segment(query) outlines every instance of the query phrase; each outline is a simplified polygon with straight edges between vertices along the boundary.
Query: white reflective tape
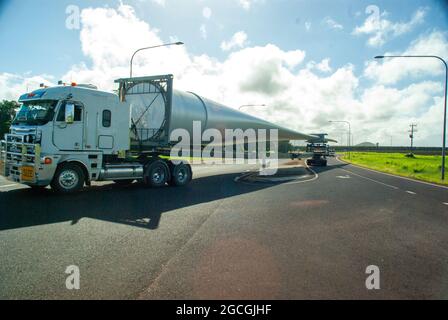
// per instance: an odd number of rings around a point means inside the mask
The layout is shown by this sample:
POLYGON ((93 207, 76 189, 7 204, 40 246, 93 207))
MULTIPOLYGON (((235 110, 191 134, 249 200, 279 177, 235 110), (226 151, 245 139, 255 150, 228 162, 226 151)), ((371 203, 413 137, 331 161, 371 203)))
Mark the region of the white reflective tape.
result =
POLYGON ((17 186, 17 184, 8 184, 10 185, 6 185, 0 186, 0 188, 5 188, 15 186, 17 186))

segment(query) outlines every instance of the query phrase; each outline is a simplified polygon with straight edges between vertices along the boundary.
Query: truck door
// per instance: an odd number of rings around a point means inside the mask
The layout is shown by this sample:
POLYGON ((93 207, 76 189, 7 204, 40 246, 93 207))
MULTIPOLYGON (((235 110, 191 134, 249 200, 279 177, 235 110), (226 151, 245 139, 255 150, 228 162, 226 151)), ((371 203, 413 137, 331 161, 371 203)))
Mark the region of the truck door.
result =
POLYGON ((84 148, 83 143, 83 128, 84 124, 83 120, 84 116, 84 108, 82 104, 74 102, 63 102, 60 106, 54 123, 53 138, 53 142, 56 147, 61 150, 65 150, 69 151, 74 150, 81 150, 84 148), (69 122, 66 122, 66 104, 74 104, 74 113, 73 120, 69 122))

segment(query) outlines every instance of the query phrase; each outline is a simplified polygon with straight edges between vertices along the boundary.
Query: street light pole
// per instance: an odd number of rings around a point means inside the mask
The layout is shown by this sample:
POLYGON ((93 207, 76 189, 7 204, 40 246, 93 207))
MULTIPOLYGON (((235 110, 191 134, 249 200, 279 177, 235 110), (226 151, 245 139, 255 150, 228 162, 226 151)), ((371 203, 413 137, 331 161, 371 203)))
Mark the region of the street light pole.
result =
POLYGON ((444 64, 446 73, 445 74, 445 82, 444 105, 444 114, 443 133, 443 137, 442 158, 441 179, 445 181, 445 173, 446 151, 446 132, 447 110, 447 105, 448 83, 448 65, 446 61, 442 58, 438 56, 432 55, 392 55, 388 56, 376 56, 375 59, 394 58, 432 58, 440 60, 444 64))
POLYGON ((147 47, 141 48, 135 51, 132 56, 130 62, 130 78, 132 78, 133 72, 133 60, 136 54, 141 51, 156 48, 169 46, 176 45, 182 45, 185 43, 181 42, 173 42, 175 43, 171 43, 159 45, 147 47))
POLYGON ((351 145, 350 141, 351 139, 351 123, 348 121, 331 121, 330 119, 329 123, 343 123, 348 124, 349 131, 348 136, 348 143, 349 155, 349 159, 351 159, 351 149, 350 151, 351 145))

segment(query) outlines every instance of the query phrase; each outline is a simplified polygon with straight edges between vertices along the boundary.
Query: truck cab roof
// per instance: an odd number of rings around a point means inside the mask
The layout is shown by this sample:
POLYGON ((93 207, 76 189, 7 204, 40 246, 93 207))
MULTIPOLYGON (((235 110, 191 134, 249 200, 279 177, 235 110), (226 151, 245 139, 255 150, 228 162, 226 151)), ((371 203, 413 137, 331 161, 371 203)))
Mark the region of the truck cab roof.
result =
POLYGON ((75 98, 79 96, 83 96, 86 95, 105 98, 119 98, 116 94, 108 92, 102 91, 97 90, 95 86, 89 85, 75 85, 67 86, 61 85, 58 86, 43 88, 24 94, 19 98, 19 102, 23 103, 23 102, 35 100, 58 100, 75 98))

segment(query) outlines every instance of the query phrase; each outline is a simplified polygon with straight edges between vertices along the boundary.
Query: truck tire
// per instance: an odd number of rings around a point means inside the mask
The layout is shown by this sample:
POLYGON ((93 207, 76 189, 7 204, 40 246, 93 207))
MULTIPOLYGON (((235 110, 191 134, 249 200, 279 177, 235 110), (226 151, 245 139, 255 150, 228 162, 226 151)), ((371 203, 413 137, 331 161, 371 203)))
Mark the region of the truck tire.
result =
POLYGON ((58 168, 51 184, 51 188, 58 193, 67 194, 77 192, 83 188, 85 181, 85 177, 83 171, 79 165, 71 163, 66 163, 58 168))
POLYGON ((146 185, 155 188, 163 187, 168 182, 169 178, 169 169, 167 164, 162 160, 155 160, 157 161, 150 162, 147 166, 145 172, 144 180, 146 185))
POLYGON ((182 164, 174 165, 174 163, 171 167, 171 179, 168 183, 172 186, 178 187, 187 185, 192 179, 192 170, 190 165, 189 164, 181 163, 182 164))

